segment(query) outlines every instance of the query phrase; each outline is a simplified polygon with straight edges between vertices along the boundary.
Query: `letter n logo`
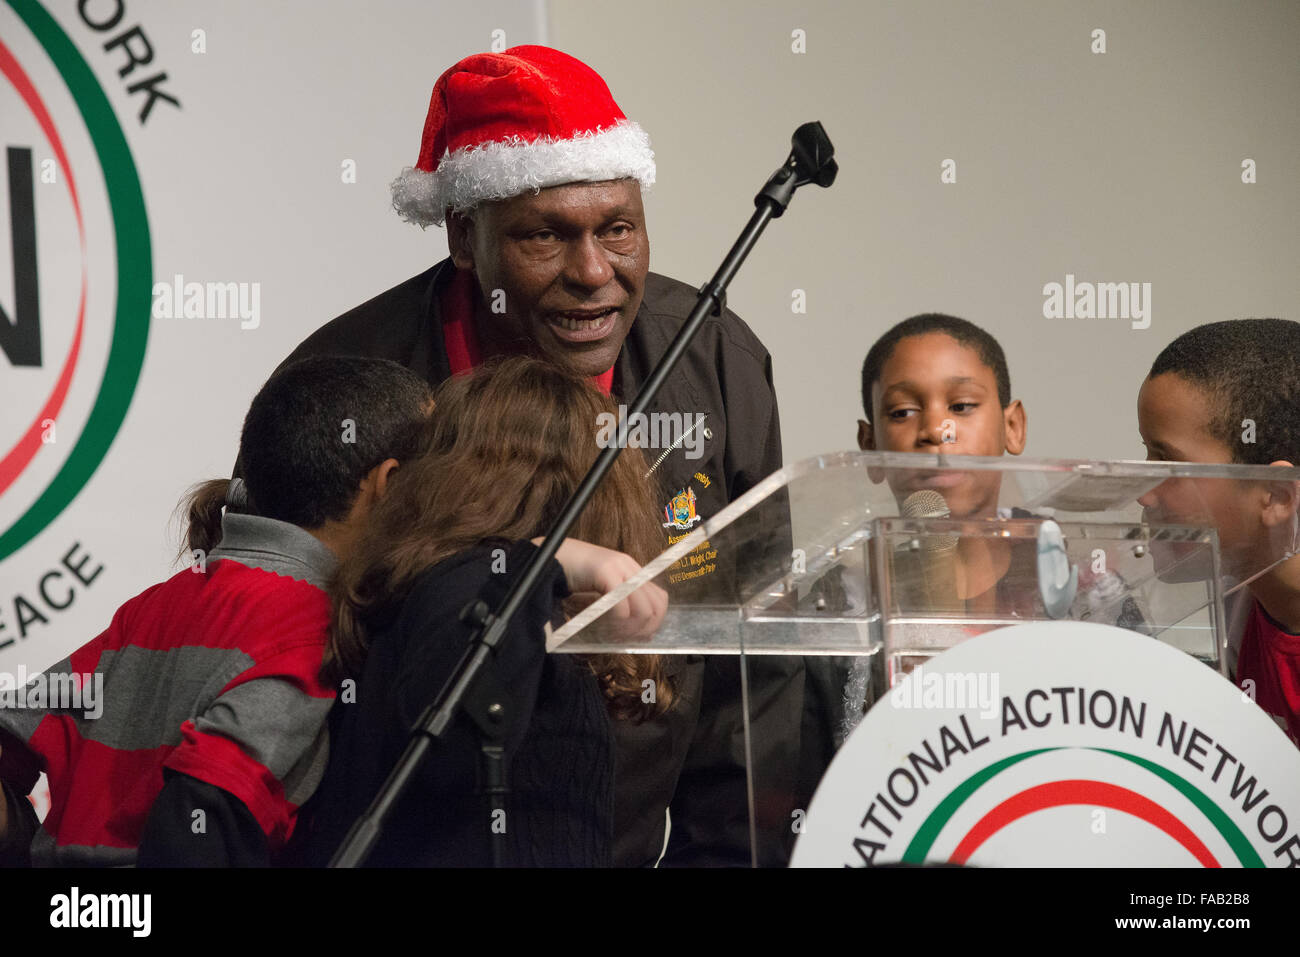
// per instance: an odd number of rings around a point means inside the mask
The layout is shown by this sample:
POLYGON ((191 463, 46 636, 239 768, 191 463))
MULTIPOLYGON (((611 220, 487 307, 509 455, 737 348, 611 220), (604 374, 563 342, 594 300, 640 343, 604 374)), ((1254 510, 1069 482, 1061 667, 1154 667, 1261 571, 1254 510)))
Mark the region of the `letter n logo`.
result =
POLYGON ((7 150, 14 295, 14 311, 12 319, 0 305, 0 347, 13 366, 38 367, 42 365, 32 163, 31 149, 10 146, 7 150))

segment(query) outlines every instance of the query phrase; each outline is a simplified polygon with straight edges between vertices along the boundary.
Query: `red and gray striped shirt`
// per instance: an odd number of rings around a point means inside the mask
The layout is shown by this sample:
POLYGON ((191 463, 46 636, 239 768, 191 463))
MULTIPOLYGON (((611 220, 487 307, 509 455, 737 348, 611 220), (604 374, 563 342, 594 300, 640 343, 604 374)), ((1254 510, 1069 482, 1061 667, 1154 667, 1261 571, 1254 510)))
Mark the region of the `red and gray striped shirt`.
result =
MULTIPOLYGON (((49 780, 51 809, 31 843, 32 864, 127 865, 135 862, 143 828, 169 768, 230 793, 252 813, 273 852, 289 841, 299 808, 319 785, 328 755, 327 716, 336 692, 321 684, 318 676, 329 623, 329 600, 323 589, 336 561, 326 545, 296 526, 254 516, 228 514, 223 520, 223 538, 202 567, 188 569, 138 595, 119 608, 105 632, 44 673, 47 688, 57 687, 52 675, 78 675, 82 683, 102 677, 102 711, 97 718, 53 700, 42 707, 0 707, 0 730, 24 742, 49 780)), ((0 773, 11 784, 21 780, 20 758, 5 746, 0 773)))

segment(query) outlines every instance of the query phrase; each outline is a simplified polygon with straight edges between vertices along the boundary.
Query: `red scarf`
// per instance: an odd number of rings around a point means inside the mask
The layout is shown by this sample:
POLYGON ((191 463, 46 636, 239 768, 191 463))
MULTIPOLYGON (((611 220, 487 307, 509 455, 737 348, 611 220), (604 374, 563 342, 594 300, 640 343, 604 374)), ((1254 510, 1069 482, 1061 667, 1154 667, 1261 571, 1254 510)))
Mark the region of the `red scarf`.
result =
MULTIPOLYGON (((482 356, 478 341, 474 320, 476 287, 471 272, 458 269, 450 283, 446 286, 440 298, 444 343, 452 376, 465 373, 481 364, 482 356)), ((605 394, 610 395, 615 368, 611 368, 603 373, 588 380, 605 394)))

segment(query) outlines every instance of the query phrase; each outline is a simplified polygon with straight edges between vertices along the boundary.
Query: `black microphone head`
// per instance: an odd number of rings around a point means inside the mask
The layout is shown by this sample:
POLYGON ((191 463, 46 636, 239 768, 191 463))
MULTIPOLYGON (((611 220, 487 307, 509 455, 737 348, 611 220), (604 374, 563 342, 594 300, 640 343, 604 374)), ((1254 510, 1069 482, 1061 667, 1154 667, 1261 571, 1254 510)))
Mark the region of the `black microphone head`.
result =
POLYGON ((823 187, 829 187, 836 178, 838 167, 833 158, 834 148, 820 122, 812 121, 801 125, 792 136, 792 155, 795 160, 797 173, 803 179, 823 187))

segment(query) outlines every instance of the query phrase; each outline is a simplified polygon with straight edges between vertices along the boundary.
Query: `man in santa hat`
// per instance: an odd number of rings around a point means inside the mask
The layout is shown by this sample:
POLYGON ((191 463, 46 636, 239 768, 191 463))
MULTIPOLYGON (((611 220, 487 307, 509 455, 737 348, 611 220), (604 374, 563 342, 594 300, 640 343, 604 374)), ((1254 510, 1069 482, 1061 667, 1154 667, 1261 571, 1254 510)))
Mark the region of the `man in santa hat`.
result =
MULTIPOLYGON (((394 207, 404 219, 422 226, 446 224, 450 257, 332 321, 313 334, 285 361, 320 353, 358 354, 396 359, 436 384, 495 355, 523 352, 552 361, 627 402, 634 397, 697 301, 694 288, 649 271, 649 246, 641 193, 654 183, 655 166, 648 136, 619 109, 602 78, 582 62, 545 46, 519 46, 498 54, 473 54, 443 73, 433 89, 417 162, 392 183, 394 207)), ((663 717, 639 725, 618 721, 614 860, 621 865, 751 863, 739 665, 736 657, 679 657, 674 660, 680 702, 663 717)), ((666 506, 679 496, 694 497, 696 517, 709 517, 782 465, 779 423, 769 354, 753 332, 731 311, 710 318, 657 397, 650 410, 677 413, 700 430, 669 449, 647 451, 666 506)), ((761 657, 747 662, 760 865, 787 861, 797 808, 807 808, 794 776, 815 746, 801 740, 805 672, 800 659, 761 657)), ((671 539, 686 532, 668 527, 671 539)))

